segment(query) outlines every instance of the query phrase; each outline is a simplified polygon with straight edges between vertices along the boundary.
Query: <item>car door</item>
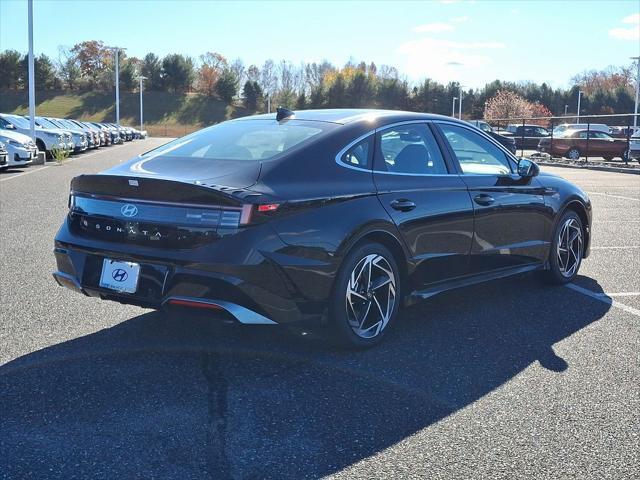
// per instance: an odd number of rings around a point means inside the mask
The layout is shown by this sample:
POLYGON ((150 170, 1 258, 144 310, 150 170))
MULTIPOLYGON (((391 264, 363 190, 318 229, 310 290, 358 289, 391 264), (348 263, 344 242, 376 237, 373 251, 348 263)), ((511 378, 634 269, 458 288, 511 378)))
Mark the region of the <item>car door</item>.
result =
POLYGON ((548 225, 543 188, 535 177, 521 177, 515 173, 516 163, 507 153, 488 138, 462 125, 438 121, 438 126, 460 171, 461 177, 468 187, 475 213, 474 234, 470 258, 471 273, 478 274, 506 268, 520 267, 545 261, 548 253, 548 225))
POLYGON ((465 184, 441 151, 443 144, 438 143, 428 122, 408 122, 377 130, 373 175, 380 201, 398 228, 411 255, 410 261, 415 265, 412 288, 417 289, 424 285, 465 275, 469 272, 469 255, 473 233, 473 208, 465 184))

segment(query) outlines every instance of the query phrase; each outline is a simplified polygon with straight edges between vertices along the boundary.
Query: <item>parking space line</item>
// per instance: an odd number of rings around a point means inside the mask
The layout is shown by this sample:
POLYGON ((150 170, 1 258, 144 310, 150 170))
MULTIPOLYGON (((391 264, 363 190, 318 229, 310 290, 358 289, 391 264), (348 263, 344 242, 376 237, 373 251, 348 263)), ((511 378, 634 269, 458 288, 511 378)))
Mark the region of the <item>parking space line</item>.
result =
POLYGON ((632 249, 636 249, 640 248, 640 245, 632 245, 630 246, 603 246, 591 247, 591 250, 617 250, 632 249))
MULTIPOLYGON (((6 178, 0 178, 0 182, 3 182, 26 175, 40 171, 41 171, 54 165, 45 165, 38 168, 29 167, 29 170, 10 176, 6 178)), ((94 152, 81 154, 81 156, 77 156, 72 158, 68 158, 68 159, 64 161, 64 164, 70 163, 79 159, 84 159, 103 153, 108 153, 108 150, 99 150, 94 152)))
POLYGON ((592 298, 622 310, 634 315, 640 317, 640 310, 630 306, 624 304, 612 299, 611 297, 605 294, 600 294, 574 284, 565 284, 566 287, 584 295, 588 296, 592 298))
POLYGON ((606 293, 599 294, 602 296, 616 297, 635 296, 640 296, 640 292, 621 292, 617 293, 606 293))
POLYGON ((589 191, 590 192, 586 192, 590 195, 598 195, 605 196, 613 198, 623 199, 635 201, 640 202, 640 198, 629 197, 625 196, 617 195, 613 195, 599 192, 595 192, 589 191))
POLYGON ((30 167, 30 169, 5 178, 0 178, 0 182, 5 182, 13 179, 16 178, 43 170, 50 167, 52 165, 46 165, 41 167, 37 168, 30 167))

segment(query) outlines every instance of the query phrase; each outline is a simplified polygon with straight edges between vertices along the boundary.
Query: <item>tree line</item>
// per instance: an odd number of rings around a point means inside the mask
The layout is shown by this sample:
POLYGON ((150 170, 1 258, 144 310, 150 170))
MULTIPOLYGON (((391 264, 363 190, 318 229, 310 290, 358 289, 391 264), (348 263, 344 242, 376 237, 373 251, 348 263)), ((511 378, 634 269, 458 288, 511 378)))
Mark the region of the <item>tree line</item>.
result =
MULTIPOLYGON (((207 52, 196 59, 182 54, 170 54, 161 58, 151 52, 142 58, 130 57, 120 51, 120 87, 124 92, 137 90, 139 74, 145 77, 145 89, 179 94, 194 93, 217 98, 230 105, 240 102, 250 111, 264 111, 267 99, 274 105, 281 105, 296 109, 310 108, 371 107, 420 111, 451 115, 453 98, 461 96, 459 84, 455 82, 445 84, 429 79, 412 84, 394 67, 351 61, 340 67, 327 62, 294 64, 285 60, 278 62, 269 59, 262 65, 245 65, 241 59, 229 60, 217 52, 207 52)), ((463 116, 470 118, 483 118, 486 113, 494 119, 502 113, 497 106, 505 104, 509 114, 508 102, 489 102, 500 92, 510 92, 528 104, 517 111, 543 116, 575 113, 579 89, 583 91, 581 114, 632 113, 634 104, 634 67, 629 65, 579 73, 570 80, 571 88, 553 88, 546 83, 493 81, 480 88, 463 91, 463 116)), ((35 81, 37 90, 94 91, 111 91, 114 84, 114 54, 103 42, 91 40, 79 43, 70 48, 60 47, 58 59, 53 60, 43 54, 35 58, 35 81)), ((13 50, 0 51, 0 89, 25 89, 27 81, 27 56, 13 50)))

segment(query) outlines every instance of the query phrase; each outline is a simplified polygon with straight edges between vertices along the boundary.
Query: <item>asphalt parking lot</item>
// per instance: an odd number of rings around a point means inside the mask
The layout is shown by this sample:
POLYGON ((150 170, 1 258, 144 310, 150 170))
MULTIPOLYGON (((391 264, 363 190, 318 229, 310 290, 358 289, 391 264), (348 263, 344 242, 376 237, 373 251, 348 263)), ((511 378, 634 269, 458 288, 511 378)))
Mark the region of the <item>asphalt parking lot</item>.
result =
POLYGON ((288 479, 317 478, 577 478, 639 478, 640 462, 640 175, 544 167, 576 182, 589 192, 594 206, 593 250, 575 287, 550 287, 530 275, 443 294, 404 311, 395 333, 380 347, 359 353, 336 352, 315 335, 293 335, 277 327, 224 327, 203 318, 169 319, 151 311, 83 297, 57 286, 50 275, 55 266, 52 240, 66 212, 69 180, 77 174, 102 170, 161 143, 165 139, 147 139, 85 155, 61 166, 34 167, 0 174, 0 478, 189 478, 288 479))

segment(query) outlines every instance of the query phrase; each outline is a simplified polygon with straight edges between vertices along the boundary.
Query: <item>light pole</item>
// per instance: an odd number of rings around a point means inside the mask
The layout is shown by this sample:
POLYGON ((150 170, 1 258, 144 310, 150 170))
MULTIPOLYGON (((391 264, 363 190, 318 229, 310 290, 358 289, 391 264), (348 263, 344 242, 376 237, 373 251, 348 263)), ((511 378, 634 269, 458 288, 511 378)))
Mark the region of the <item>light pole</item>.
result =
POLYGON ((566 117, 568 110, 568 105, 565 105, 564 114, 566 117))
POLYGON ((631 59, 636 61, 637 65, 636 89, 635 91, 634 124, 634 131, 637 126, 638 118, 639 97, 640 95, 640 57, 631 57, 631 59))
POLYGON ((30 131, 30 135, 33 141, 36 142, 35 133, 35 84, 34 65, 33 42, 33 0, 28 0, 28 69, 29 111, 30 131))
POLYGON ((576 123, 579 123, 580 117, 580 111, 581 99, 583 92, 579 90, 578 92, 577 111, 577 116, 576 123))
POLYGON ((147 79, 147 77, 142 76, 144 75, 140 75, 138 76, 139 82, 140 104, 140 130, 143 131, 143 80, 147 79))
POLYGON ((455 118, 455 110, 457 97, 453 97, 452 106, 452 117, 455 118))
POLYGON ((119 127, 119 52, 122 50, 126 50, 126 48, 116 47, 105 47, 114 52, 115 58, 115 96, 116 118, 116 123, 119 127))
POLYGON ((459 113, 458 117, 461 121, 462 110, 463 94, 463 90, 461 89, 465 86, 461 85, 459 87, 459 96, 458 109, 459 113))

